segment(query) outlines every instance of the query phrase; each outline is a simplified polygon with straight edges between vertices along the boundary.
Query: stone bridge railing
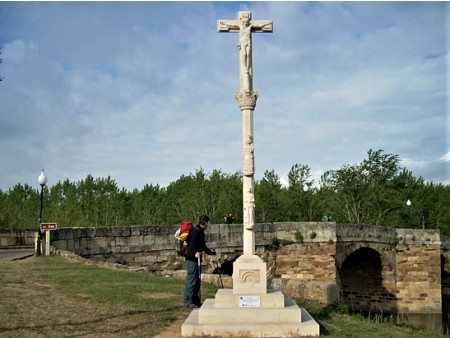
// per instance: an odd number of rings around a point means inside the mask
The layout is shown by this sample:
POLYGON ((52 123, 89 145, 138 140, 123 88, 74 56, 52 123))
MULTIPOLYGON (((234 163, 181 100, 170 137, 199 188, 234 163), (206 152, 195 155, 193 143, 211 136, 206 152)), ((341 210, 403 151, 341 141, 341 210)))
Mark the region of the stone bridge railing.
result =
MULTIPOLYGON (((182 259, 177 256, 174 249, 175 242, 174 235, 179 225, 168 225, 162 226, 154 225, 149 226, 114 227, 108 228, 63 228, 52 232, 52 246, 57 249, 69 251, 81 256, 101 261, 118 262, 123 264, 144 266, 154 273, 159 274, 165 271, 177 269, 182 259)), ((268 256, 270 251, 274 253, 276 244, 301 243, 311 242, 320 243, 336 243, 336 223, 277 223, 275 224, 259 224, 255 226, 256 253, 262 256, 268 256)), ((206 231, 206 237, 208 246, 216 249, 222 262, 232 261, 242 254, 242 225, 234 224, 211 224, 206 231)), ((274 261, 275 253, 271 259, 274 261)))

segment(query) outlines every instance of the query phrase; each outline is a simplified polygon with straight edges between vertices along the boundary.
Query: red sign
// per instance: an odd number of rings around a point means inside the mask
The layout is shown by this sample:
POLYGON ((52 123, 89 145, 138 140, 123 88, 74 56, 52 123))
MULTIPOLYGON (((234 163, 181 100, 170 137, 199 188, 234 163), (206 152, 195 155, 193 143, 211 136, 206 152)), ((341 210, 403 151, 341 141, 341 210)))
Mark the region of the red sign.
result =
POLYGON ((56 230, 57 228, 57 223, 41 223, 40 226, 41 230, 56 230))

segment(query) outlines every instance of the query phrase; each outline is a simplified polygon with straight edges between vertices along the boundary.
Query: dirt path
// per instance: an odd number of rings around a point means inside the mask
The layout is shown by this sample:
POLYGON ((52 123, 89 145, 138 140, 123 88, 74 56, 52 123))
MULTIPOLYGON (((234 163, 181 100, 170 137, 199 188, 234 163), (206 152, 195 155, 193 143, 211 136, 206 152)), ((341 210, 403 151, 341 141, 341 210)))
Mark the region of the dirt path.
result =
POLYGON ((165 331, 158 335, 153 338, 181 338, 181 327, 183 323, 187 317, 184 316, 179 318, 175 321, 168 327, 167 327, 165 331))

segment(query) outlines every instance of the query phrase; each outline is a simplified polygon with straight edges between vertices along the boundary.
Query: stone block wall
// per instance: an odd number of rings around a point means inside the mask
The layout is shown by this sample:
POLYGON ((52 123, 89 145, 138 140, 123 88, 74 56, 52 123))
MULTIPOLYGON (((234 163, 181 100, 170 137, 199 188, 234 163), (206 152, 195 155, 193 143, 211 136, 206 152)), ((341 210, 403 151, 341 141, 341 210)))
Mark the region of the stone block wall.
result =
POLYGON ((440 237, 436 236, 436 232, 425 232, 421 234, 407 229, 398 229, 398 238, 402 238, 397 246, 396 261, 397 310, 399 314, 405 321, 417 323, 417 321, 423 322, 422 326, 437 331, 441 330, 442 320, 442 297, 443 295, 441 283, 441 256, 440 237))
POLYGON ((0 248, 18 247, 23 246, 34 246, 35 238, 35 234, 38 230, 24 229, 0 229, 0 248))
MULTIPOLYGON (((117 262, 132 265, 142 265, 149 268, 153 273, 162 273, 162 271, 180 268, 184 259, 175 255, 175 241, 174 234, 180 225, 152 225, 150 226, 115 227, 107 228, 63 228, 52 232, 52 246, 57 249, 71 251, 81 256, 101 261, 117 262)), ((329 237, 327 227, 321 223, 306 223, 299 228, 299 223, 278 223, 276 224, 259 224, 255 226, 256 253, 262 257, 268 264, 268 269, 272 276, 275 272, 275 251, 271 250, 273 238, 295 241, 295 234, 300 231, 314 238, 318 244, 324 236, 329 237)), ((242 253, 242 225, 232 224, 211 224, 205 233, 208 247, 216 249, 222 263, 236 260, 242 253)), ((210 261, 206 271, 212 271, 216 268, 210 261)))
POLYGON ((336 282, 336 271, 334 258, 336 254, 336 247, 335 243, 305 243, 303 244, 296 244, 279 247, 276 253, 276 276, 283 278, 294 278, 306 281, 311 281, 336 282))
POLYGON ((319 302, 323 304, 332 304, 339 300, 339 289, 336 280, 336 270, 334 258, 336 254, 336 244, 330 241, 323 243, 309 243, 295 244, 279 247, 276 252, 276 264, 275 277, 279 277, 280 280, 276 282, 276 287, 292 297, 297 299, 313 301, 319 302))
POLYGON ((443 316, 444 326, 445 324, 447 329, 450 325, 450 249, 450 237, 441 236, 441 260, 440 258, 441 266, 441 277, 442 299, 442 306, 443 316))
POLYGON ((174 247, 175 239, 173 236, 178 226, 156 226, 142 226, 99 228, 64 228, 54 231, 52 238, 52 246, 56 249, 67 251, 72 251, 77 255, 99 261, 103 261, 111 263, 117 263, 144 267, 155 274, 162 274, 164 270, 171 270, 180 268, 180 263, 174 253, 174 247))
MULTIPOLYGON (((184 258, 177 256, 175 252, 175 239, 174 234, 180 225, 153 225, 149 226, 114 227, 108 228, 64 228, 54 231, 52 235, 52 246, 58 250, 71 251, 83 257, 105 262, 142 266, 157 275, 163 275, 167 272, 184 268, 184 258)), ((207 243, 210 248, 216 248, 219 254, 229 260, 234 260, 242 254, 242 230, 240 226, 221 224, 217 225, 210 225, 206 231, 207 243)), ((216 266, 209 258, 206 271, 212 272, 216 266)), ((260 237, 264 237, 261 231, 260 237)))

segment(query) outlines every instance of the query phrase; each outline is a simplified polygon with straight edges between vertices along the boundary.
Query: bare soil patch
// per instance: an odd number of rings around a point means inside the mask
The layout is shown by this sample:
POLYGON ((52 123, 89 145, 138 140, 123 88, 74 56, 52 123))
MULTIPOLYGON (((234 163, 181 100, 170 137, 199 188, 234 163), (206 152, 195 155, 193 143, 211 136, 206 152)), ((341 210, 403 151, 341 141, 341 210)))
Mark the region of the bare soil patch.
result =
POLYGON ((185 316, 180 317, 169 326, 161 333, 155 336, 154 338, 181 338, 181 327, 187 317, 187 315, 185 316))

